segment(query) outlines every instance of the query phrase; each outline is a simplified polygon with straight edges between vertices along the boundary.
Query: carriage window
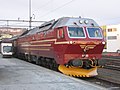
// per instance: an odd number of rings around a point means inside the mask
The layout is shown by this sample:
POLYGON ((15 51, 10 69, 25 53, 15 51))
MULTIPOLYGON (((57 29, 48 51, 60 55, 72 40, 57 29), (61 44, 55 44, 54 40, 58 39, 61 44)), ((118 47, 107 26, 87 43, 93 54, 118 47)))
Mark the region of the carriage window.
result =
POLYGON ((87 28, 88 33, 89 37, 94 38, 102 38, 102 34, 100 28, 87 28))
POLYGON ((4 46, 3 48, 3 52, 8 52, 6 53, 12 52, 12 46, 4 46))
POLYGON ((78 38, 85 37, 85 34, 82 27, 68 27, 68 29, 69 37, 74 38, 78 38))

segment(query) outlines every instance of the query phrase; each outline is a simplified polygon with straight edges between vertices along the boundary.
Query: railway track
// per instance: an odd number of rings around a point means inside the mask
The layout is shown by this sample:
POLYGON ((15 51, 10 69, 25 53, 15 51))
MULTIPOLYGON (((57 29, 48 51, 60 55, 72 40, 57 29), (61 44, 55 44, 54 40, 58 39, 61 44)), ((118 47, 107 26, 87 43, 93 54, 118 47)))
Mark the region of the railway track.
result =
POLYGON ((111 65, 107 65, 103 68, 114 70, 120 71, 120 66, 111 65))
POLYGON ((91 83, 93 83, 104 87, 108 89, 109 90, 120 90, 120 72, 118 70, 114 70, 109 68, 110 69, 106 68, 108 69, 104 68, 100 68, 99 70, 98 68, 98 76, 89 78, 78 78, 86 81, 87 81, 91 83))
POLYGON ((109 90, 120 90, 120 84, 112 82, 111 80, 106 80, 104 76, 104 78, 100 76, 96 76, 98 77, 86 78, 78 78, 84 80, 91 83, 99 85, 108 89, 109 90))
POLYGON ((109 69, 113 70, 120 71, 120 56, 113 56, 107 57, 109 56, 102 56, 104 57, 100 60, 100 64, 102 64, 103 65, 105 69, 109 69))
POLYGON ((100 59, 100 64, 101 64, 105 67, 98 69, 98 71, 99 75, 96 77, 92 78, 92 80, 89 80, 96 84, 98 84, 107 88, 111 90, 120 90, 120 71, 119 73, 120 69, 120 56, 103 56, 101 60, 100 59))

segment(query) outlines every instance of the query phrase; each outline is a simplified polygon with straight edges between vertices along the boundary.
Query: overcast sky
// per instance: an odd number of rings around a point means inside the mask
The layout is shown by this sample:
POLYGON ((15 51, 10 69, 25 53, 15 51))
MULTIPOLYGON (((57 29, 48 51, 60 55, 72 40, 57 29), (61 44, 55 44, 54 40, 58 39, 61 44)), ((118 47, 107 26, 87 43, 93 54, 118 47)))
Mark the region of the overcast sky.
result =
MULTIPOLYGON (((61 17, 65 17, 67 16, 74 17, 78 17, 80 16, 94 19, 95 20, 96 20, 99 25, 112 24, 119 24, 120 22, 120 0, 31 0, 32 2, 32 14, 36 15, 34 20, 42 20, 46 21, 54 19, 57 19, 61 17)), ((29 0, 0 0, 0 19, 19 19, 17 18, 24 19, 29 19, 29 0)))

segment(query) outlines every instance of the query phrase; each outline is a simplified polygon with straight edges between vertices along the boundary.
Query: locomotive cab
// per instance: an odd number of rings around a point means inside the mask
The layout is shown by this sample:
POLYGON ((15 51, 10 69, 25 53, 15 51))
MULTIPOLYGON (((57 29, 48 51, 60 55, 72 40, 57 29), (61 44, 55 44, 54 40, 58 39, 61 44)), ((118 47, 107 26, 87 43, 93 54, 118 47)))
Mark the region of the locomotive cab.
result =
MULTIPOLYGON (((83 27, 85 28, 81 27, 68 27, 68 35, 71 40, 71 44, 78 45, 79 45, 79 48, 73 49, 78 50, 82 52, 78 54, 80 55, 81 53, 81 56, 78 56, 77 59, 84 60, 84 61, 86 60, 87 62, 87 59, 90 63, 92 60, 92 63, 97 59, 101 58, 101 54, 99 53, 102 53, 102 47, 103 49, 104 43, 103 38, 101 30, 99 27, 83 27), (99 49, 100 47, 101 49, 99 49)), ((75 63, 74 59, 72 62, 75 63)), ((76 53, 73 54, 77 54, 77 50, 76 53)), ((80 64, 80 66, 82 65, 84 64, 80 64)), ((77 67, 79 65, 78 63, 77 67)), ((74 63, 73 65, 75 65, 74 63)), ((71 61, 70 62, 71 64, 71 61)))
MULTIPOLYGON (((62 71, 64 67, 65 72, 63 73, 66 73, 68 71, 73 71, 71 70, 68 70, 68 68, 65 70, 64 66, 67 67, 80 67, 85 70, 90 69, 88 70, 95 69, 92 71, 95 71, 93 76, 97 75, 96 69, 99 65, 98 66, 98 61, 101 57, 102 51, 104 47, 105 44, 104 39, 103 37, 101 28, 96 24, 96 22, 91 19, 81 18, 74 19, 76 18, 72 19, 66 20, 64 21, 67 21, 66 23, 64 22, 64 26, 62 28, 62 23, 60 23, 61 25, 58 25, 61 27, 60 30, 58 28, 57 38, 58 36, 57 42, 54 44, 58 44, 56 45, 57 51, 57 58, 59 62, 58 63, 63 66, 60 66, 59 70, 62 71)), ((84 74, 88 77, 91 75, 84 74)), ((72 75, 76 75, 74 74, 72 73, 72 75)), ((86 71, 87 73, 89 72, 87 71, 86 71)), ((74 68, 73 70, 74 71, 74 68)))

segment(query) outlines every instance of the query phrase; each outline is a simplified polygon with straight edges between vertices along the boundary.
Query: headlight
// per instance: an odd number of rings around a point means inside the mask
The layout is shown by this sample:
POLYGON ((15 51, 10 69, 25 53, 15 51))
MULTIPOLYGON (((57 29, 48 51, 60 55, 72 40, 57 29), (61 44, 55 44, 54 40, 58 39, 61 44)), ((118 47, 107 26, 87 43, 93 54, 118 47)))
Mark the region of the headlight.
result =
POLYGON ((102 43, 103 44, 105 44, 104 40, 102 43))
POLYGON ((82 24, 83 24, 83 20, 79 20, 79 23, 82 24))
POLYGON ((87 24, 90 22, 87 20, 85 20, 84 23, 87 24))

